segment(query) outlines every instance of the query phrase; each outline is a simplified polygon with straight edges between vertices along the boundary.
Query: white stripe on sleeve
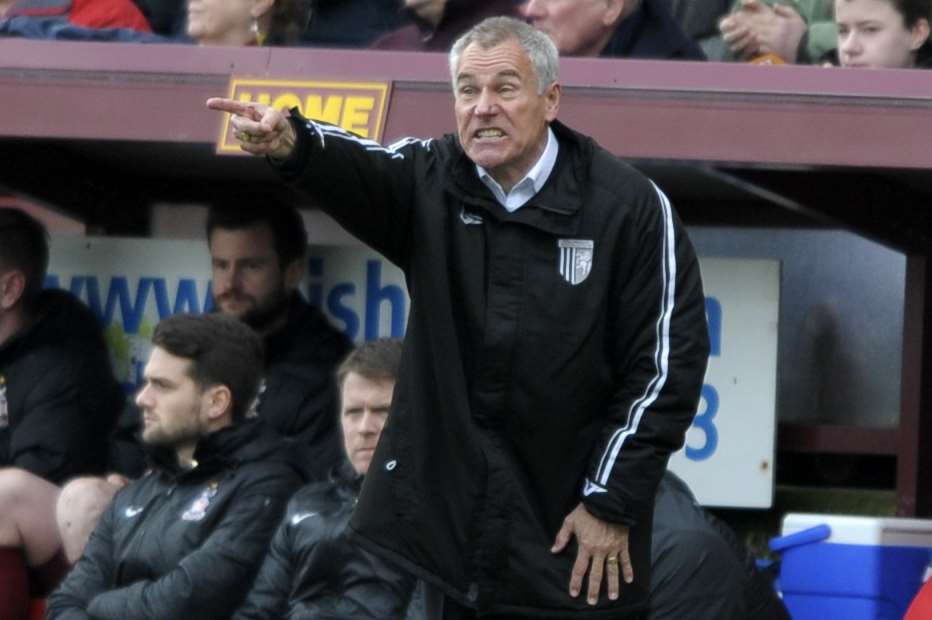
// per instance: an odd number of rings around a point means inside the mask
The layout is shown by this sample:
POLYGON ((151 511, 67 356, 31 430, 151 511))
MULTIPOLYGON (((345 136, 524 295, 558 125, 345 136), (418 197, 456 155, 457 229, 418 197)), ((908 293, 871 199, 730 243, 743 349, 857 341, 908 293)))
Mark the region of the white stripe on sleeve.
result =
POLYGON ((671 205, 664 193, 651 181, 660 201, 662 211, 664 230, 662 276, 662 294, 660 312, 655 326, 657 341, 654 355, 655 373, 649 382, 643 395, 632 403, 625 425, 616 430, 612 435, 601 458, 596 474, 596 482, 603 487, 607 487, 608 481, 618 456, 627 438, 636 433, 640 422, 646 410, 658 397, 667 379, 670 347, 670 323, 674 307, 676 272, 675 237, 671 205))

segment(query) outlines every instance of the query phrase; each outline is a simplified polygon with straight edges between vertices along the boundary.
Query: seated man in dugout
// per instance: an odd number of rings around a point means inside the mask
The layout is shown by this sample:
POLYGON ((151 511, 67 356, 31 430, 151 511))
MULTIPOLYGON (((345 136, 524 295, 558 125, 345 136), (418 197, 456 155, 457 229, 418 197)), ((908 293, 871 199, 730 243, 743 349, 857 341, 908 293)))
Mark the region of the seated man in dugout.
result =
POLYGON ((154 466, 140 479, 119 490, 97 524, 83 554, 60 587, 48 599, 48 619, 87 618, 118 620, 133 618, 229 618, 253 580, 289 496, 300 483, 299 470, 266 427, 244 417, 256 394, 262 371, 262 346, 258 335, 240 321, 224 315, 179 315, 164 319, 154 330, 152 351, 144 371, 145 385, 135 398, 144 416, 142 438, 154 466))
POLYGON ((15 619, 25 616, 30 595, 42 596, 55 586, 67 569, 55 524, 54 509, 60 490, 58 485, 75 476, 101 473, 107 465, 107 440, 125 398, 112 372, 108 353, 98 321, 83 304, 66 290, 42 290, 49 259, 48 233, 37 219, 16 208, 0 208, 0 507, 0 618, 15 619))
MULTIPOLYGON (((337 421, 338 392, 334 377, 335 369, 352 346, 346 336, 334 328, 318 308, 308 303, 297 288, 304 275, 308 238, 300 213, 294 207, 264 204, 261 195, 246 196, 241 207, 210 208, 205 229, 211 260, 214 308, 218 312, 239 319, 261 337, 264 345, 263 374, 257 399, 251 414, 280 435, 287 438, 308 480, 325 480, 329 472, 343 460, 337 421)), ((115 491, 129 480, 114 474, 106 479, 85 477, 71 482, 62 490, 57 507, 57 519, 66 557, 72 563, 78 559, 97 520, 115 491)), ((133 407, 124 415, 114 451, 117 471, 135 477, 145 469, 136 438, 141 417, 133 407)))
POLYGON ((329 482, 309 484, 296 493, 274 538, 267 558, 245 603, 234 616, 235 620, 298 618, 343 618, 385 620, 405 617, 414 581, 380 559, 359 548, 347 539, 347 525, 388 414, 401 355, 401 342, 395 338, 368 342, 352 352, 339 368, 337 378, 341 388, 342 404, 340 418, 345 448, 349 463, 335 470, 329 482))
MULTIPOLYGON (((308 304, 297 288, 303 276, 308 237, 300 214, 290 207, 250 207, 209 210, 206 232, 212 264, 215 310, 240 320, 262 338, 265 350, 261 388, 252 411, 267 427, 289 439, 305 478, 320 481, 343 460, 336 420, 338 401, 334 370, 351 346, 346 336, 334 328, 317 308, 308 304)), ((125 423, 110 452, 112 465, 119 471, 104 478, 85 476, 69 481, 63 489, 21 471, 0 471, 0 505, 16 505, 16 509, 0 513, 0 618, 19 618, 25 614, 30 591, 39 597, 52 589, 81 555, 94 527, 116 491, 130 482, 124 474, 137 476, 145 469, 145 459, 135 439, 141 417, 136 407, 128 407, 122 419, 125 423), (21 586, 32 578, 32 588, 21 586)), ((99 376, 83 388, 86 403, 100 403, 95 394, 109 394, 114 403, 109 408, 99 404, 97 415, 109 412, 114 419, 123 399, 111 374, 106 382, 96 360, 109 364, 102 338, 96 348, 72 328, 71 340, 83 347, 84 375, 96 371, 99 376)), ((96 427, 90 425, 61 436, 80 439, 96 457, 107 454, 107 430, 88 436, 96 427)), ((87 317, 71 314, 71 320, 100 329, 88 311, 74 301, 87 317)), ((93 469, 76 469, 69 473, 102 472, 105 459, 98 458, 93 469)), ((65 292, 45 292, 51 297, 71 298, 65 292)), ((6 349, 0 336, 0 371, 6 349)), ((15 243, 0 244, 9 254, 15 243)), ((69 383, 61 386, 77 392, 69 383)), ((83 461, 75 457, 71 466, 83 461)))

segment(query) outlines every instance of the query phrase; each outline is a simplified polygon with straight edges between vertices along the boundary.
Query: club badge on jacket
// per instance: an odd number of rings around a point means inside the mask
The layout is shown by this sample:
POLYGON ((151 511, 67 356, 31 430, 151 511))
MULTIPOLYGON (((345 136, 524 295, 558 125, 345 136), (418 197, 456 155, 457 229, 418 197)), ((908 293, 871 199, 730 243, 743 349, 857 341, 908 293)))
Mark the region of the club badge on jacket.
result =
POLYGON ((218 493, 219 482, 213 481, 198 495, 186 511, 182 514, 181 518, 186 521, 201 521, 206 514, 206 511, 210 504, 211 499, 218 493))
POLYGON ((558 239, 558 246, 560 251, 559 266, 559 272, 566 282, 574 286, 580 284, 589 276, 592 266, 594 250, 594 241, 579 239, 558 239))

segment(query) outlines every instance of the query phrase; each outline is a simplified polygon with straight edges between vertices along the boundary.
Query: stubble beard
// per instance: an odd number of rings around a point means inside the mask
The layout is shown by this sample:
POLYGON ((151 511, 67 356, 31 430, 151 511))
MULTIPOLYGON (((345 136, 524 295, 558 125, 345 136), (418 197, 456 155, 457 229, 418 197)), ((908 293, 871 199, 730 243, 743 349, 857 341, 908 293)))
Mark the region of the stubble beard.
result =
POLYGON ((193 410, 189 413, 192 417, 185 424, 169 429, 160 424, 148 429, 144 428, 142 435, 142 442, 147 445, 175 449, 188 444, 195 443, 205 434, 198 421, 197 416, 197 410, 193 410))
MULTIPOLYGON (((240 314, 237 318, 258 333, 262 334, 271 326, 278 322, 287 312, 292 292, 280 288, 261 303, 253 299, 254 303, 253 307, 240 314)), ((213 304, 223 312, 223 305, 216 298, 213 304)))

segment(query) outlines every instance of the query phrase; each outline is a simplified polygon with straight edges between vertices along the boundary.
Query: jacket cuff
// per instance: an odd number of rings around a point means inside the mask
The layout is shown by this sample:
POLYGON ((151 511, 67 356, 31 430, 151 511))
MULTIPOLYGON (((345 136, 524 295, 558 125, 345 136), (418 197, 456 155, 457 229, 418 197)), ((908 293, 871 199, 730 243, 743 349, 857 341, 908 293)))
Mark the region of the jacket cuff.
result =
POLYGON ((271 167, 287 179, 291 180, 298 177, 307 165, 309 154, 309 133, 307 125, 307 119, 303 117, 297 107, 289 109, 290 115, 288 119, 292 126, 295 136, 295 143, 293 151, 287 159, 281 160, 267 156, 266 158, 271 167))
POLYGON ((619 523, 630 528, 638 524, 640 522, 634 514, 626 514, 624 510, 619 510, 614 506, 609 506, 607 501, 600 501, 598 496, 593 495, 582 498, 582 502, 587 511, 593 516, 603 521, 614 523, 619 523))

